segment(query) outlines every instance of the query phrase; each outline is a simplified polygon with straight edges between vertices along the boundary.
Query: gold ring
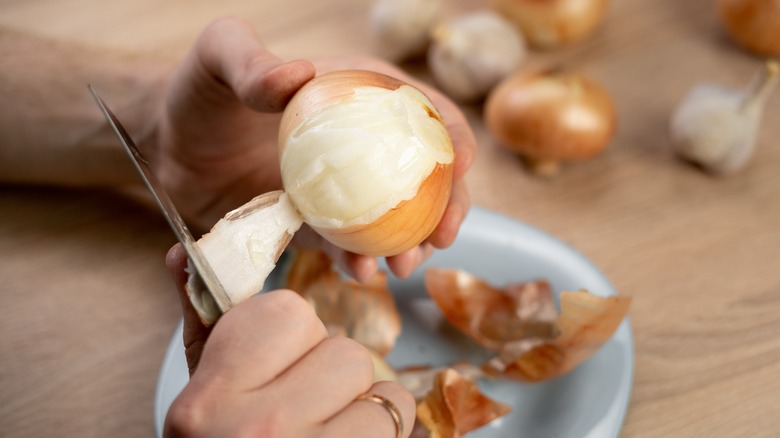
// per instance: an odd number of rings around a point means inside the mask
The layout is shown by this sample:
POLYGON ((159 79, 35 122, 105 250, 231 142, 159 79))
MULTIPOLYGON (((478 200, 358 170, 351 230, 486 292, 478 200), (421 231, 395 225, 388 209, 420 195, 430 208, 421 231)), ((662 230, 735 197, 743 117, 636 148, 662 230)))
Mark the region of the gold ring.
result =
POLYGON ((366 400, 380 405, 385 408, 392 418, 396 428, 396 438, 401 438, 403 435, 404 424, 403 419, 396 405, 388 399, 380 395, 374 394, 363 394, 356 399, 359 400, 366 400))

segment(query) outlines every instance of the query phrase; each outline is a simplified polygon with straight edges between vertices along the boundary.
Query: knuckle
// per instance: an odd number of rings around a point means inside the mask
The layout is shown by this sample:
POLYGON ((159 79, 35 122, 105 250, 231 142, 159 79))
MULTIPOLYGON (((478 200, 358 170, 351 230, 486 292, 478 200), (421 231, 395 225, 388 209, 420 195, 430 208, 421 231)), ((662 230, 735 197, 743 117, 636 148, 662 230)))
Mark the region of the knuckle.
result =
POLYGON ((281 316, 287 318, 292 317, 299 318, 299 320, 308 324, 319 320, 314 310, 302 296, 292 290, 286 289, 279 289, 265 294, 269 306, 272 306, 272 311, 277 313, 281 316))
POLYGON ((282 438, 290 436, 290 431, 287 429, 290 423, 290 419, 286 416, 282 410, 274 407, 268 407, 263 415, 250 418, 235 430, 231 435, 237 438, 255 438, 259 437, 272 438, 282 438))
POLYGON ((185 391, 181 395, 174 400, 167 414, 164 427, 166 437, 193 437, 200 436, 206 423, 206 409, 199 396, 192 391, 185 391))
POLYGON ((366 348, 358 342, 352 339, 345 337, 332 337, 327 340, 333 350, 333 355, 343 364, 348 364, 355 382, 360 388, 368 389, 374 381, 374 368, 373 361, 370 354, 366 348))

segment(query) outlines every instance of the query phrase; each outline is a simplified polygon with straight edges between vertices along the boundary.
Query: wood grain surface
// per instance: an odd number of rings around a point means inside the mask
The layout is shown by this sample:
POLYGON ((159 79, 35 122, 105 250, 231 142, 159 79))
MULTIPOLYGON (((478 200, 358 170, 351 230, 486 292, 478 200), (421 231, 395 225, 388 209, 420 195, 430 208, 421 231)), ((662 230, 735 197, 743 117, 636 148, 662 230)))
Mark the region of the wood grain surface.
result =
MULTIPOLYGON (((676 158, 670 148, 667 126, 670 112, 690 87, 704 81, 741 88, 762 63, 730 42, 718 22, 713 3, 707 0, 614 0, 605 24, 588 40, 554 52, 532 54, 525 68, 556 65, 581 69, 603 83, 615 97, 619 114, 619 130, 609 149, 596 159, 567 166, 559 177, 550 180, 531 177, 519 160, 496 144, 485 130, 478 105, 463 106, 479 139, 478 156, 467 178, 473 203, 519 219, 554 234, 594 260, 621 292, 633 297, 631 312, 636 354, 635 383, 622 437, 780 437, 780 113, 780 91, 769 99, 755 157, 745 171, 727 178, 712 178, 676 158)), ((0 437, 148 437, 153 435, 153 396, 161 360, 179 316, 178 304, 162 259, 175 239, 160 215, 112 192, 0 186, 0 437)), ((0 2, 0 26, 111 49, 182 56, 204 25, 223 15, 238 15, 254 23, 268 46, 285 58, 372 53, 366 25, 369 2, 352 0, 285 0, 159 1, 32 0, 0 2)), ((449 1, 451 15, 487 5, 487 1, 449 1)), ((423 65, 406 65, 411 73, 430 80, 423 65)))

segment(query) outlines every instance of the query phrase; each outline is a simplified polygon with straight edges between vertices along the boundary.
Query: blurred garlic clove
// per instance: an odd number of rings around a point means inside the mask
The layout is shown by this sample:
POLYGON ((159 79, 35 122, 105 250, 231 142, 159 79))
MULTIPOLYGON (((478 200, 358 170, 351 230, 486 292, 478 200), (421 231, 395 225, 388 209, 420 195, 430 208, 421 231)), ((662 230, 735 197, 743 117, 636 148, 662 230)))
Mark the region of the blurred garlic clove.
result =
POLYGON ((428 53, 428 63, 437 85, 447 94, 454 99, 462 101, 472 101, 482 98, 499 82, 517 69, 525 57, 527 52, 525 41, 515 26, 498 14, 488 9, 468 14, 436 27, 433 33, 433 40, 428 53))
POLYGON ((443 7, 443 0, 377 0, 371 10, 370 27, 378 55, 393 62, 398 62, 423 55, 430 42, 430 32, 439 20, 443 7))
POLYGON ((670 124, 671 142, 676 153, 715 174, 730 174, 743 168, 752 157, 757 139, 764 103, 776 85, 780 76, 780 63, 769 60, 747 90, 734 90, 719 86, 706 84, 697 86, 685 97, 672 114, 670 124))
POLYGON ((386 361, 384 357, 369 347, 368 351, 371 357, 374 368, 374 382, 387 381, 398 381, 399 377, 394 368, 386 361))
POLYGON ((213 228, 199 239, 196 244, 211 267, 214 274, 225 290, 227 302, 214 302, 199 275, 195 275, 195 271, 191 269, 185 289, 202 321, 206 326, 213 325, 222 313, 262 290, 267 277, 276 266, 277 261, 297 230, 302 224, 302 220, 287 195, 282 191, 274 191, 256 197, 242 206, 230 212, 217 222, 213 228))
POLYGON ((372 71, 356 70, 336 70, 317 76, 296 92, 282 114, 278 136, 281 176, 284 189, 305 223, 324 239, 345 250, 369 256, 389 256, 398 254, 417 246, 433 232, 445 212, 453 184, 454 151, 447 127, 439 111, 422 91, 398 79, 372 71))

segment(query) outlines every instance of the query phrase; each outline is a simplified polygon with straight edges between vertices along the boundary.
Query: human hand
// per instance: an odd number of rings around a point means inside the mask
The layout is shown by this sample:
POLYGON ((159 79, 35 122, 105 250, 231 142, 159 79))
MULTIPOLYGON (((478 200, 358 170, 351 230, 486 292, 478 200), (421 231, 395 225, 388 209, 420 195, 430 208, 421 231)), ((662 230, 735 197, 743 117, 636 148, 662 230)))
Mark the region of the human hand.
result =
MULTIPOLYGON (((152 161, 156 172, 185 218, 196 230, 205 231, 230 210, 239 206, 259 194, 282 188, 278 155, 277 134, 282 110, 293 94, 315 75, 315 66, 318 73, 347 68, 373 70, 397 77, 421 89, 439 109, 449 129, 455 150, 454 183, 450 201, 438 226, 423 244, 404 253, 387 258, 388 267, 399 277, 406 277, 436 248, 445 248, 453 242, 470 205, 468 194, 462 179, 472 160, 476 147, 476 142, 465 118, 455 104, 435 90, 415 80, 390 64, 372 58, 324 59, 313 64, 307 61, 283 62, 268 52, 248 24, 233 18, 218 20, 205 30, 171 81, 155 136, 156 144, 152 161)), ((368 280, 378 268, 375 258, 347 252, 330 244, 306 226, 295 235, 295 243, 324 249, 339 266, 358 280, 368 280)))
POLYGON ((397 426, 388 409, 376 403, 358 399, 366 393, 383 397, 392 403, 401 417, 402 431, 398 436, 409 437, 415 417, 415 401, 411 394, 396 382, 373 382, 374 375, 371 357, 366 349, 350 338, 328 337, 326 329, 309 304, 297 294, 288 290, 279 290, 252 297, 230 310, 210 330, 202 326, 184 291, 186 258, 183 248, 178 244, 169 251, 166 261, 179 291, 184 317, 184 339, 191 380, 169 408, 163 434, 168 437, 251 436, 274 437, 347 437, 354 436, 387 438, 395 436, 397 426))

